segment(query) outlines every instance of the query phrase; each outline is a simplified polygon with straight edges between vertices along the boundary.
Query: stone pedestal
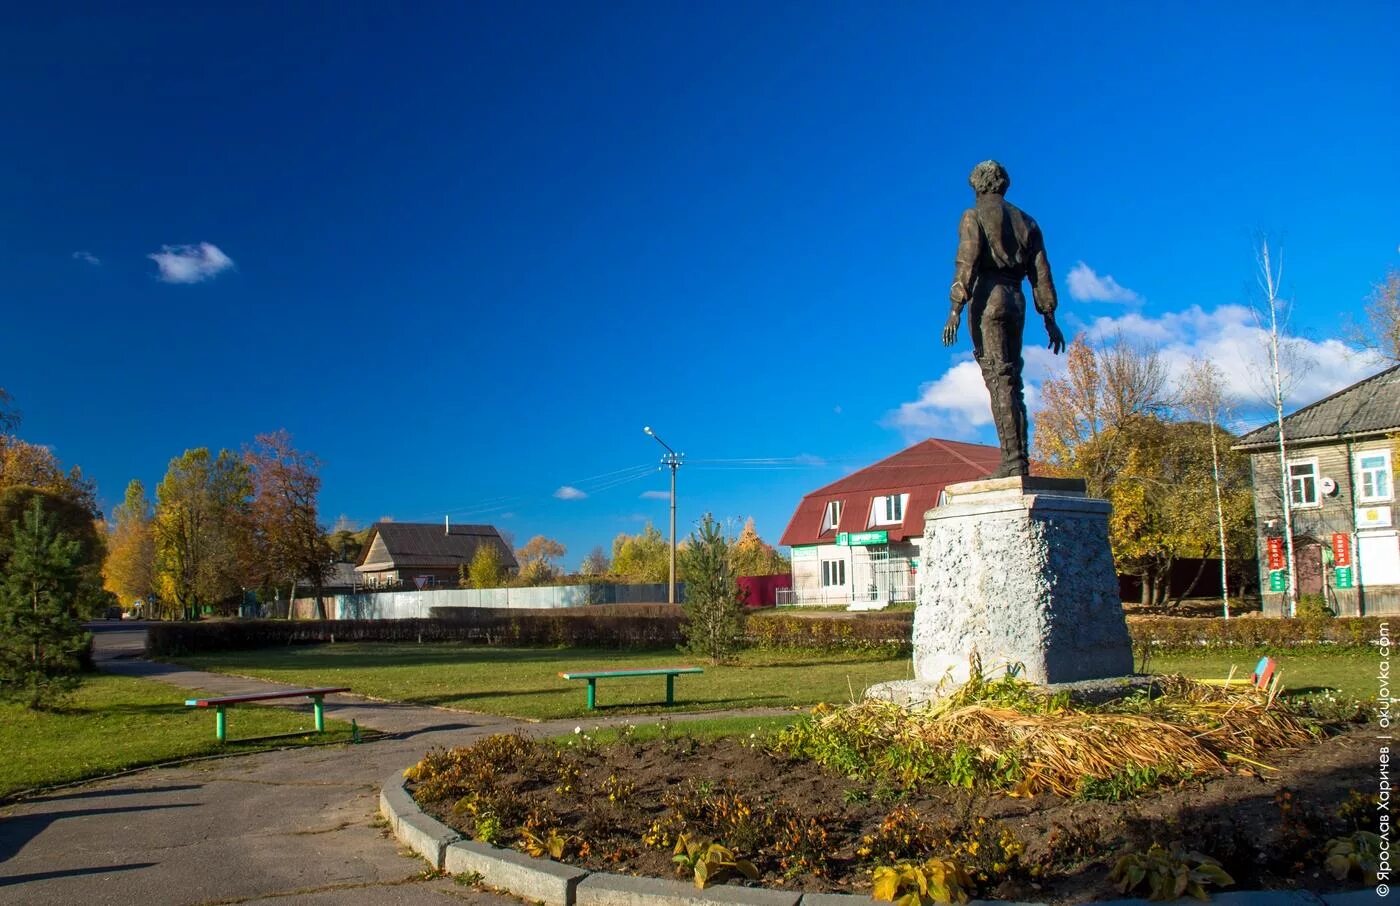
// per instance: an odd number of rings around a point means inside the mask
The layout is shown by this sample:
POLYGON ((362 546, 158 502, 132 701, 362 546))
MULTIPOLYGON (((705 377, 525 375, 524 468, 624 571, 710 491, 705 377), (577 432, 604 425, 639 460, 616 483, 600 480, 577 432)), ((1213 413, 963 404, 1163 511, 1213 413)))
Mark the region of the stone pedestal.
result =
POLYGON ((970 657, 976 652, 986 677, 997 677, 1019 664, 1021 677, 1038 684, 1053 685, 1125 676, 1132 673, 1133 659, 1108 540, 1109 502, 1086 497, 1082 481, 1060 479, 1006 478, 949 485, 937 507, 927 512, 913 635, 915 682, 890 685, 923 687, 925 695, 908 688, 870 692, 878 697, 929 698, 968 679, 970 657))

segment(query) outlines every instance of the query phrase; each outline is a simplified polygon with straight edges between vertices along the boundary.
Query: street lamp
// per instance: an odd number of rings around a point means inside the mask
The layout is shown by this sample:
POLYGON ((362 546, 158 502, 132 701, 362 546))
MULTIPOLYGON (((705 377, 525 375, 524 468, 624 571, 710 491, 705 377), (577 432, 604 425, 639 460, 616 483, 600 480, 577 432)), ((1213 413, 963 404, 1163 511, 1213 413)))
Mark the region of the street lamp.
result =
POLYGON ((644 426, 644 432, 658 442, 667 452, 661 460, 661 464, 669 467, 671 478, 670 507, 670 560, 668 598, 668 603, 676 604, 676 473, 683 460, 684 454, 678 454, 656 435, 650 426, 644 426))

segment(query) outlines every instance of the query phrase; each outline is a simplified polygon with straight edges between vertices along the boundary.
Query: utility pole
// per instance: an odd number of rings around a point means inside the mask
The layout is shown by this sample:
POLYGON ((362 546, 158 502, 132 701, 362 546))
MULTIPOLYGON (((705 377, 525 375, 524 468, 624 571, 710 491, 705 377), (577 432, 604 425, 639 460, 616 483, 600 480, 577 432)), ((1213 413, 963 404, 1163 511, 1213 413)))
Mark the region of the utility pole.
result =
POLYGON ((650 426, 644 426, 644 433, 652 437, 667 451, 661 461, 661 465, 669 467, 671 480, 670 501, 670 551, 668 603, 676 604, 676 553, 677 549, 676 526, 676 474, 679 467, 683 462, 684 453, 678 454, 656 435, 650 426))

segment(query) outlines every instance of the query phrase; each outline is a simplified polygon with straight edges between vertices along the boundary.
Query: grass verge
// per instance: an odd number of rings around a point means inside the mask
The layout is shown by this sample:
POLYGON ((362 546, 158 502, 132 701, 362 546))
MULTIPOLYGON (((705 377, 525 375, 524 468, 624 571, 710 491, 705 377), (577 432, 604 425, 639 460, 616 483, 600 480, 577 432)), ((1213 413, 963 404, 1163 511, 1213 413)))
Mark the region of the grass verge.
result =
POLYGON ((1235 676, 1248 678, 1261 656, 1267 654, 1277 661, 1285 692, 1290 695, 1305 695, 1333 691, 1343 697, 1367 700, 1375 697, 1377 690, 1375 677, 1379 662, 1377 653, 1368 650, 1314 646, 1274 651, 1255 649, 1216 649, 1200 652, 1175 652, 1152 655, 1147 667, 1153 673, 1179 673, 1195 679, 1224 678, 1235 668, 1235 676))
POLYGON ((210 711, 186 708, 183 700, 200 694, 147 679, 106 675, 89 676, 59 710, 35 712, 16 704, 0 703, 0 785, 0 798, 20 790, 66 783, 169 760, 221 753, 243 753, 301 743, 349 740, 349 725, 328 719, 325 735, 310 733, 271 740, 236 741, 243 738, 292 733, 311 729, 312 715, 281 708, 246 706, 228 709, 229 734, 235 741, 221 745, 214 737, 214 719, 210 711))
POLYGON ((672 650, 492 648, 442 644, 344 643, 231 652, 185 657, 178 662, 196 668, 303 685, 342 685, 372 697, 534 719, 549 719, 608 714, 664 712, 665 677, 658 676, 599 680, 597 712, 585 708, 585 682, 561 679, 559 672, 646 668, 692 664, 704 666, 704 674, 677 677, 675 710, 710 710, 796 706, 857 700, 869 684, 911 676, 910 658, 794 651, 745 651, 733 665, 710 666, 672 650))

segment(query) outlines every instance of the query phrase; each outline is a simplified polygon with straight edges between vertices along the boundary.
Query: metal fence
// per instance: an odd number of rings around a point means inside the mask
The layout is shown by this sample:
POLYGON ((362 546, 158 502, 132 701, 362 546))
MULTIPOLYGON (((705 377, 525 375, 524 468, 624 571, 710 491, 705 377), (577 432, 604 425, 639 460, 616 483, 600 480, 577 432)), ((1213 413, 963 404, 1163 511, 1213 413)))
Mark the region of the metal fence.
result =
MULTIPOLYGON (((368 592, 335 595, 332 617, 336 619, 406 619, 431 617, 433 607, 466 607, 516 609, 550 609, 580 607, 592 605, 666 603, 668 591, 667 584, 630 585, 597 583, 581 585, 484 589, 447 589, 414 591, 368 592)), ((684 583, 677 583, 677 598, 684 601, 684 583)))
POLYGON ((777 605, 782 606, 827 606, 845 604, 854 609, 878 609, 892 603, 907 602, 916 600, 915 574, 910 558, 891 558, 884 552, 872 551, 869 560, 858 560, 851 564, 848 585, 838 587, 807 585, 777 591, 777 605))

